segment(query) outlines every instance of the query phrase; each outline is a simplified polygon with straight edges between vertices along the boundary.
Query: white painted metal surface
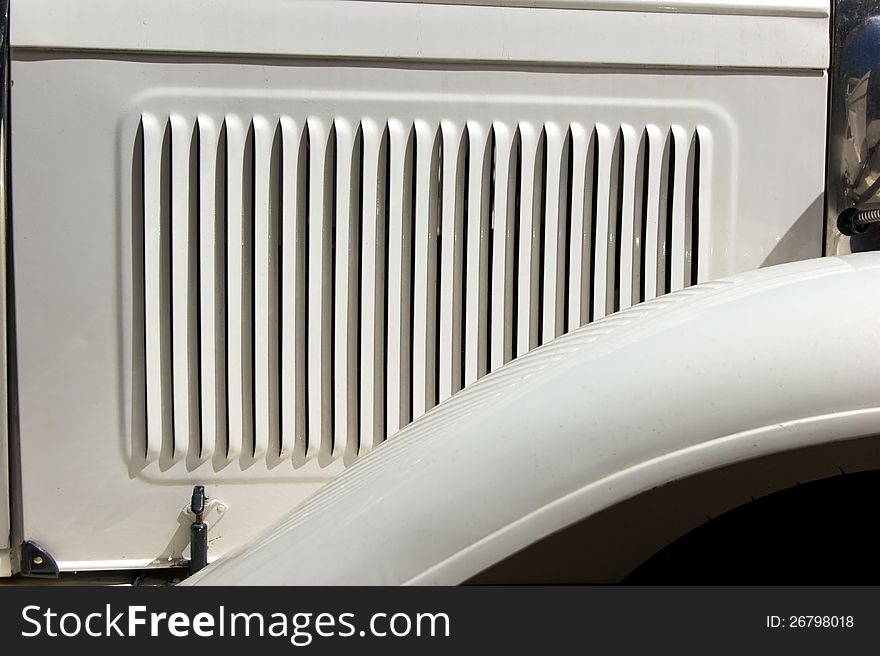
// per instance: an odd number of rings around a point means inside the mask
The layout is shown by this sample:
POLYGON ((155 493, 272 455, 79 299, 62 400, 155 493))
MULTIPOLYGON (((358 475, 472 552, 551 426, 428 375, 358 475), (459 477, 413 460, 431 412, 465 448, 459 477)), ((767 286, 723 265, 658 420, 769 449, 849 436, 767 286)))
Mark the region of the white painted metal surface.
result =
POLYGON ((788 264, 700 285, 627 310, 559 339, 490 374, 389 441, 254 541, 187 580, 184 584, 456 584, 548 534, 643 491, 696 472, 773 453, 877 433, 880 419, 880 350, 867 348, 842 362, 844 344, 872 344, 880 327, 880 255, 874 253, 788 264))
POLYGON ((226 309, 225 286, 221 284, 225 272, 224 259, 225 240, 221 239, 222 232, 219 228, 222 218, 216 193, 218 173, 214 162, 219 145, 219 132, 216 122, 207 116, 200 115, 197 120, 199 132, 199 177, 201 184, 198 191, 199 207, 199 298, 200 308, 199 315, 200 329, 199 333, 201 393, 200 436, 200 459, 210 460, 220 448, 224 448, 227 433, 226 376, 226 352, 223 346, 226 331, 225 322, 226 309))
MULTIPOLYGON (((147 4, 133 0, 84 0, 74 4, 55 0, 28 0, 11 7, 12 47, 17 48, 298 56, 318 58, 380 58, 439 61, 528 62, 612 65, 789 68, 824 69, 828 63, 828 5, 812 0, 770 5, 752 0, 738 5, 740 13, 715 13, 713 3, 703 2, 699 12, 670 13, 667 3, 606 2, 592 10, 532 8, 525 2, 499 6, 418 2, 377 2, 362 0, 299 0, 292 2, 253 0, 245 4, 229 0, 156 0, 147 4)), ((736 3, 721 3, 723 11, 736 3)))
POLYGON ((216 4, 206 13, 201 2, 143 5, 84 2, 75 9, 39 1, 13 6, 13 45, 17 319, 25 535, 44 544, 65 568, 135 567, 166 562, 182 554, 179 508, 197 482, 230 507, 210 546, 220 555, 282 514, 439 399, 551 336, 590 320, 660 291, 690 283, 687 223, 699 219, 698 278, 714 278, 776 261, 819 254, 824 173, 826 15, 811 2, 785 9, 746 5, 717 17, 698 8, 684 17, 659 11, 524 8, 364 2, 284 3, 216 4), (699 217, 687 212, 699 142, 699 217), (193 343, 200 345, 198 386, 193 388, 193 343), (669 186, 673 188, 671 234, 666 231, 669 186), (645 200, 644 236, 634 226, 645 200))
MULTIPOLYGON (((487 345, 515 322, 519 343, 503 342, 501 358, 504 362, 593 319, 590 307, 600 316, 691 283, 699 270, 696 219, 706 233, 713 227, 710 180, 714 162, 701 157, 701 138, 733 141, 718 118, 697 108, 690 127, 596 123, 586 132, 580 123, 484 121, 475 106, 467 123, 445 118, 432 124, 412 117, 398 179, 385 167, 371 166, 374 177, 364 176, 362 122, 336 117, 330 130, 316 117, 212 115, 207 104, 198 117, 141 115, 144 144, 134 155, 150 173, 136 193, 154 201, 132 205, 136 221, 144 224, 148 265, 133 274, 144 290, 147 342, 145 373, 147 407, 173 408, 173 432, 147 431, 145 454, 165 453, 170 467, 185 457, 190 469, 212 457, 215 470, 236 462, 356 458, 360 441, 375 445, 461 388, 469 357, 472 380, 498 366, 488 362, 487 345), (200 444, 198 347, 208 364, 205 385, 212 393, 201 414, 211 431, 216 404, 228 403, 230 422, 218 453, 214 433, 200 444), (293 361, 307 359, 308 389, 296 393, 287 374, 279 381, 279 355, 293 361), (360 344, 360 322, 383 336, 401 334, 390 368, 383 359, 384 343, 369 337, 360 344), (362 189, 375 189, 383 198, 399 189, 399 213, 386 215, 376 203, 361 203, 362 189), (505 267, 504 294, 490 297, 490 258, 505 267), (644 217, 646 191, 660 199, 650 229, 644 217), (213 379, 226 351, 228 399, 213 379), (364 387, 359 367, 366 363, 365 381, 390 389, 387 400, 364 387), (296 242, 298 223, 310 225, 308 251, 296 242), (195 199, 210 195, 217 218, 199 209, 195 199), (210 251, 200 271, 198 233, 210 251), (516 136, 510 147, 497 148, 496 134, 516 136), (161 357, 161 341, 171 334, 171 358, 161 357), (497 198, 513 189, 513 200, 499 212, 497 198), (286 208, 292 222, 285 233, 277 215, 286 208), (164 258, 163 234, 170 233, 170 268, 164 258), (214 261, 216 245, 227 243, 227 258, 214 261), (377 239, 359 244, 362 224, 377 239), (299 446, 295 451, 280 444, 281 432, 299 446), (400 418, 387 431, 382 412, 400 418), (225 294, 228 316, 215 318, 225 294), (309 316, 309 326, 296 325, 298 312, 309 316), (200 321, 200 286, 208 297, 200 321), (301 133, 283 129, 297 123, 306 126, 301 133), (278 325, 287 310, 294 325, 278 325), (492 168, 500 153, 510 164, 492 168), (406 235, 407 249, 399 247, 396 235, 406 235), (384 266, 395 272, 386 288, 384 266), (478 165, 465 177, 469 157, 478 165), (307 280, 297 281, 296 272, 308 270, 307 280), (653 251, 643 249, 650 230, 653 251), (648 294, 642 280, 650 278, 654 286, 648 294), (285 294, 285 273, 294 286, 285 294), (469 289, 471 307, 461 307, 469 289), (364 276, 360 260, 371 261, 364 276), (516 295, 517 306, 501 302, 516 295), (160 203, 170 197, 170 214, 160 203), (221 133, 229 146, 218 149, 221 133), (280 429, 279 412, 289 421, 280 429)), ((380 130, 387 148, 399 119, 391 119, 380 130)))

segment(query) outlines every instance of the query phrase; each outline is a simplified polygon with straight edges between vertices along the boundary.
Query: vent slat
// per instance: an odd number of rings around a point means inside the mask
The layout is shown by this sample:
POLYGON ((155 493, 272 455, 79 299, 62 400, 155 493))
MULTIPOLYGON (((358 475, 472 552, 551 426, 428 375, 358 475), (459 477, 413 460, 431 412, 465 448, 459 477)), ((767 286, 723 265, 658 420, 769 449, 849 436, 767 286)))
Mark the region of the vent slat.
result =
POLYGON ((644 300, 645 233, 646 229, 647 195, 649 140, 647 131, 644 127, 642 130, 636 130, 635 147, 637 147, 633 199, 633 218, 632 285, 630 297, 631 304, 638 304, 644 300))
POLYGON ((276 453, 279 449, 278 330, 278 276, 277 272, 278 230, 278 157, 275 147, 275 127, 265 118, 258 116, 253 118, 254 144, 254 314, 255 318, 254 337, 254 369, 255 429, 253 458, 258 459, 265 457, 271 445, 276 453))
POLYGON ((665 205, 661 204, 661 199, 664 195, 661 187, 662 181, 663 153, 664 149, 663 134, 658 126, 650 124, 646 126, 646 136, 648 147, 648 180, 646 201, 646 224, 644 229, 645 239, 643 250, 644 254, 643 282, 644 290, 644 300, 649 300, 657 297, 658 287, 658 256, 661 241, 663 237, 659 232, 661 224, 661 212, 665 211, 665 205))
POLYGON ((399 121, 393 119, 388 122, 390 170, 390 199, 388 231, 387 332, 387 437, 394 434, 409 421, 409 396, 411 388, 410 351, 410 299, 411 223, 412 165, 410 160, 411 147, 409 130, 399 121))
POLYGON ((218 195, 218 185, 223 184, 223 175, 220 169, 220 135, 217 123, 211 117, 199 115, 198 119, 199 141, 199 243, 200 335, 201 357, 200 367, 201 389, 201 459, 210 459, 226 440, 225 339, 225 228, 226 218, 223 210, 222 189, 218 195))
POLYGON ((670 292, 682 289, 686 281, 685 277, 686 235, 687 171, 689 144, 686 131, 680 125, 673 125, 671 129, 671 135, 674 144, 673 181, 673 188, 672 211, 670 219, 672 223, 672 240, 668 247, 671 253, 670 292))
POLYGON ((415 213, 413 244, 415 260, 413 286, 413 340, 412 379, 413 417, 419 416, 434 405, 435 385, 436 294, 437 284, 436 268, 438 215, 437 186, 440 141, 438 131, 423 121, 415 121, 416 158, 415 213))
POLYGON ((364 455, 380 443, 384 436, 383 420, 385 399, 384 362, 385 245, 385 188, 380 186, 385 174, 385 163, 382 159, 382 133, 375 122, 366 119, 361 122, 363 146, 363 218, 361 244, 362 257, 361 270, 361 338, 360 387, 361 393, 359 455, 364 455))
POLYGON ((331 258, 332 231, 330 223, 332 210, 333 170, 333 144, 330 138, 328 125, 321 119, 311 117, 307 120, 310 144, 310 167, 308 225, 309 259, 308 359, 309 419, 307 458, 330 452, 332 431, 331 396, 331 321, 333 300, 331 258))
POLYGON ((171 453, 171 462, 177 462, 189 452, 191 444, 198 444, 198 338, 196 322, 196 270, 197 218, 195 214, 194 190, 190 185, 191 152, 195 155, 193 121, 173 113, 170 117, 171 141, 171 290, 172 326, 173 447, 171 453))
POLYGON ((623 123, 620 130, 621 134, 623 154, 622 171, 622 196, 620 245, 618 308, 622 310, 632 305, 632 292, 634 284, 633 267, 633 257, 636 244, 636 235, 634 230, 638 221, 635 204, 637 193, 636 189, 638 149, 638 135, 632 126, 623 123))
POLYGON ((465 325, 463 339, 465 343, 465 364, 464 381, 465 385, 472 383, 486 372, 487 346, 487 318, 489 298, 487 292, 489 285, 488 257, 490 232, 489 187, 492 183, 491 176, 491 162, 492 158, 490 137, 484 125, 470 120, 467 124, 468 154, 467 206, 467 216, 463 219, 467 222, 466 265, 467 277, 465 281, 465 325))
POLYGON ((517 304, 517 337, 516 354, 521 355, 538 346, 538 298, 540 282, 540 261, 539 257, 541 230, 543 163, 543 141, 534 126, 527 123, 520 123, 519 128, 521 144, 521 182, 519 222, 519 262, 518 279, 516 283, 518 295, 517 304))
POLYGON ((613 234, 616 217, 612 215, 613 208, 612 195, 616 193, 616 189, 612 188, 612 168, 614 144, 614 137, 610 129, 602 124, 596 124, 597 152, 596 212, 594 222, 593 259, 592 320, 598 320, 606 315, 606 296, 609 283, 613 284, 613 280, 609 281, 607 276, 608 266, 608 250, 609 236, 613 234))
POLYGON ((164 444, 171 441, 172 427, 170 328, 170 300, 166 290, 168 283, 168 231, 170 227, 166 199, 163 165, 167 160, 163 153, 164 129, 153 115, 144 114, 142 118, 143 142, 144 231, 145 323, 146 420, 147 426, 145 460, 148 465, 159 458, 164 444))
POLYGON ((706 280, 705 269, 705 263, 709 261, 711 241, 703 236, 711 226, 711 208, 713 204, 712 193, 713 188, 712 167, 714 161, 714 141, 711 131, 703 126, 697 126, 696 133, 699 144, 698 176, 697 193, 698 197, 697 214, 694 220, 697 232, 694 238, 693 247, 698 259, 694 279, 691 280, 691 284, 697 284, 706 280))
POLYGON ((305 213, 308 167, 305 138, 301 140, 302 126, 287 116, 280 119, 281 139, 281 172, 283 179, 281 186, 281 329, 280 341, 281 359, 280 392, 281 403, 280 416, 279 457, 284 458, 294 453, 296 459, 304 460, 307 447, 306 422, 306 346, 305 342, 307 298, 306 281, 306 252, 308 237, 305 213))
POLYGON ((241 455, 245 444, 251 444, 253 439, 252 408, 252 326, 251 322, 252 294, 251 243, 248 232, 251 221, 251 164, 246 155, 248 137, 246 129, 238 118, 230 115, 226 117, 227 151, 227 342, 228 349, 227 366, 229 403, 229 433, 227 458, 232 461, 241 455))
POLYGON ((569 306, 568 322, 565 328, 570 331, 586 323, 588 319, 589 289, 591 218, 592 206, 592 167, 588 166, 589 138, 583 126, 574 122, 570 127, 571 141, 572 179, 570 215, 571 224, 570 229, 569 258, 570 265, 569 306))
POLYGON ((567 159, 563 162, 565 134, 556 123, 548 123, 544 126, 546 142, 546 184, 544 212, 545 216, 544 225, 543 319, 542 341, 546 342, 562 334, 564 313, 566 233, 567 159))
POLYGON ((494 210, 491 217, 492 223, 491 320, 490 370, 500 368, 512 355, 512 324, 515 319, 512 314, 514 289, 513 284, 514 240, 515 228, 514 223, 516 210, 514 197, 517 172, 515 163, 514 136, 508 126, 497 121, 493 125, 495 153, 494 210))
POLYGON ((690 136, 687 161, 685 203, 685 239, 684 286, 694 285, 698 277, 696 269, 699 263, 698 253, 699 247, 699 224, 700 192, 701 146, 698 128, 690 136))
MULTIPOLYGON (((461 369, 463 289, 463 273, 464 237, 463 232, 464 164, 466 145, 462 128, 451 121, 443 121, 441 125, 443 155, 442 162, 442 211, 440 228, 442 249, 439 265, 442 273, 440 282, 439 325, 439 381, 438 400, 443 401, 461 388, 461 369)), ((479 288, 479 260, 472 271, 479 288)), ((479 231, 476 232, 475 241, 479 248, 479 231)), ((478 341, 479 329, 473 335, 474 341, 478 341)), ((476 209, 479 217, 479 203, 476 209)))
POLYGON ((355 442, 357 433, 357 342, 358 256, 357 249, 359 213, 358 200, 358 179, 360 175, 360 156, 355 154, 355 130, 351 123, 343 119, 335 119, 337 154, 336 167, 335 324, 334 384, 335 388, 334 403, 334 433, 332 459, 340 457, 346 450, 349 440, 355 442))

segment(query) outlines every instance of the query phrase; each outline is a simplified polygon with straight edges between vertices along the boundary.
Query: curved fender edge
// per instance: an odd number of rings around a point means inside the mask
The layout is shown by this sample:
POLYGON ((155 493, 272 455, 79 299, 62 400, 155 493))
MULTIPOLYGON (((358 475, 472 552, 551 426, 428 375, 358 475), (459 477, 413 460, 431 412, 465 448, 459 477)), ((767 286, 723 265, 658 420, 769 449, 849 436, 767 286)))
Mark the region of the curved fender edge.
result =
POLYGON ((204 585, 367 584, 456 584, 549 534, 655 486, 727 464, 797 448, 880 433, 880 253, 867 253, 782 265, 692 287, 625 310, 559 338, 491 373, 416 421, 344 473, 266 532, 183 583, 204 585))

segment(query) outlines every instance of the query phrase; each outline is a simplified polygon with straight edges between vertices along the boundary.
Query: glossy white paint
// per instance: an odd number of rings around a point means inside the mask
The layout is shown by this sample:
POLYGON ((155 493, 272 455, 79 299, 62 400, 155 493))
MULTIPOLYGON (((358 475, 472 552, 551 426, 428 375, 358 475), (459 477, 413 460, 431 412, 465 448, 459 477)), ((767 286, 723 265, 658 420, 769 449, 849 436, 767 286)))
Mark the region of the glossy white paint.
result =
POLYGON ((665 3, 649 2, 641 4, 605 2, 599 9, 551 9, 512 5, 444 4, 421 2, 374 2, 362 0, 298 0, 291 2, 252 0, 245 4, 231 0, 155 0, 146 4, 137 0, 86 0, 74 3, 51 0, 29 0, 11 8, 12 48, 226 54, 450 61, 513 62, 659 66, 807 68, 824 69, 828 63, 828 5, 811 0, 763 9, 760 1, 741 4, 742 13, 713 14, 711 2, 703 4, 701 13, 669 13, 665 3))
MULTIPOLYGON (((685 191, 684 157, 696 133, 701 141, 700 279, 708 279, 758 267, 767 261, 820 254, 826 89, 827 12, 812 1, 788 5, 724 4, 716 17, 708 4, 684 16, 662 12, 661 6, 605 3, 600 10, 366 2, 214 3, 69 3, 36 1, 13 3, 13 79, 17 319, 25 536, 42 542, 65 568, 162 565, 182 554, 179 508, 196 482, 230 506, 222 526, 212 533, 211 555, 221 555, 276 519, 381 441, 381 417, 387 412, 389 435, 410 420, 404 407, 412 389, 427 406, 433 364, 420 357, 414 386, 410 353, 429 355, 434 336, 440 341, 440 396, 455 392, 460 363, 452 355, 464 343, 463 374, 468 383, 537 344, 537 328, 557 334, 562 292, 553 286, 564 254, 557 226, 534 221, 526 228, 552 245, 543 264, 532 243, 521 242, 519 266, 536 273, 525 289, 512 286, 514 236, 512 184, 489 203, 490 135, 495 149, 495 180, 516 180, 516 148, 524 152, 521 180, 547 160, 552 180, 563 175, 562 139, 569 132, 576 180, 591 180, 592 152, 599 162, 597 239, 608 244, 615 142, 623 134, 625 199, 638 187, 631 147, 648 138, 648 261, 646 285, 661 275, 654 257, 662 237, 662 151, 670 137, 676 142, 675 190, 685 191), (388 128, 390 264, 385 278, 381 217, 362 214, 361 336, 372 352, 353 383, 351 340, 352 233, 336 231, 336 269, 331 259, 327 212, 345 219, 352 190, 339 184, 332 195, 322 174, 310 176, 309 222, 297 222, 302 161, 321 173, 331 161, 341 181, 360 130, 364 180, 378 180, 388 128), (420 138, 449 152, 468 134, 468 182, 468 234, 482 237, 442 251, 439 289, 430 289, 432 222, 439 221, 444 244, 464 226, 447 202, 438 220, 426 203, 437 181, 417 166, 414 185, 418 222, 412 235, 406 223, 408 137, 414 126, 420 138), (144 230, 144 265, 150 279, 179 291, 172 298, 151 287, 141 317, 134 294, 132 214, 138 187, 145 189, 145 217, 187 216, 186 196, 163 197, 163 139, 170 128, 171 186, 199 199, 199 294, 192 285, 194 225, 174 219, 170 236, 144 230), (279 129, 284 186, 279 216, 266 189, 273 174, 265 155, 279 129), (198 295, 202 383, 194 392, 191 322, 163 332, 183 315, 189 322, 198 295), (273 297, 271 233, 278 225, 295 243, 282 251, 280 297, 273 297), (229 241, 219 239, 216 199, 208 192, 219 183, 228 202, 229 241), (490 284, 468 285, 458 298, 451 281, 465 269, 490 284), (335 160, 320 146, 299 157, 304 129, 314 145, 343 144, 335 160), (360 388, 359 435, 352 434, 352 392, 360 388), (186 133, 197 128, 198 159, 186 158, 186 133), (333 295, 319 283, 333 274, 349 291, 333 295), (138 176, 135 139, 143 130, 144 171, 138 176), (227 289, 215 277, 218 259, 229 261, 227 289), (512 306, 526 307, 514 345, 512 306), (411 288, 409 255, 416 257, 419 287, 411 288), (254 204, 241 193, 244 179, 254 181, 254 204), (437 333, 432 335, 432 299, 440 302, 437 333), (542 290, 550 311, 539 314, 533 302, 542 290), (349 426, 334 441, 320 427, 349 426), (334 389, 346 402, 332 406, 326 400, 334 389), (303 440, 305 421, 321 440, 303 440), (244 170, 250 146, 259 166, 244 170), (308 352, 306 362, 278 344, 308 352), (296 292, 306 275, 311 286, 305 296, 296 292), (254 251, 241 247, 253 227, 254 251), (276 408, 276 364, 283 396, 276 408), (209 156, 224 143, 226 160, 209 156), (463 331, 455 310, 467 307, 463 331), (419 310, 412 330, 410 298, 419 310), (277 336, 272 311, 283 314, 277 336)), ((569 329, 609 311, 609 249, 598 248, 594 298, 590 298, 584 242, 566 244, 583 286, 570 288, 569 329)), ((559 219, 559 205, 523 186, 522 206, 559 219)), ((462 161, 443 159, 443 195, 465 180, 462 161)), ((385 203, 373 185, 363 185, 364 208, 385 203)), ((687 256, 682 250, 672 262, 683 287, 687 256)), ((571 203, 586 210, 592 199, 575 186, 571 203)), ((677 225, 685 218, 679 196, 672 201, 677 225)), ((432 148, 418 148, 419 162, 434 162, 432 148)))
POLYGON ((641 305, 578 330, 532 352, 489 375, 416 422, 354 466, 265 534, 187 580, 185 584, 455 584, 552 532, 653 487, 701 471, 773 453, 877 433, 880 420, 880 352, 872 347, 880 330, 880 254, 865 254, 788 264, 700 285, 641 305), (855 354, 852 345, 867 345, 855 354))

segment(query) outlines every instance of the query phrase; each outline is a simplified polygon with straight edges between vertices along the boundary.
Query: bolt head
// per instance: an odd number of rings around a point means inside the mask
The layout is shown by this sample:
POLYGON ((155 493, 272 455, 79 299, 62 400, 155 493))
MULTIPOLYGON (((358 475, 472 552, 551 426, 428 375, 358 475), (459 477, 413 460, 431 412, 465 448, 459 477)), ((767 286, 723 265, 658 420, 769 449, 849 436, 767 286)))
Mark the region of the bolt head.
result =
POLYGON ((44 561, 43 557, 38 555, 34 557, 32 562, 36 565, 41 565, 44 561))

